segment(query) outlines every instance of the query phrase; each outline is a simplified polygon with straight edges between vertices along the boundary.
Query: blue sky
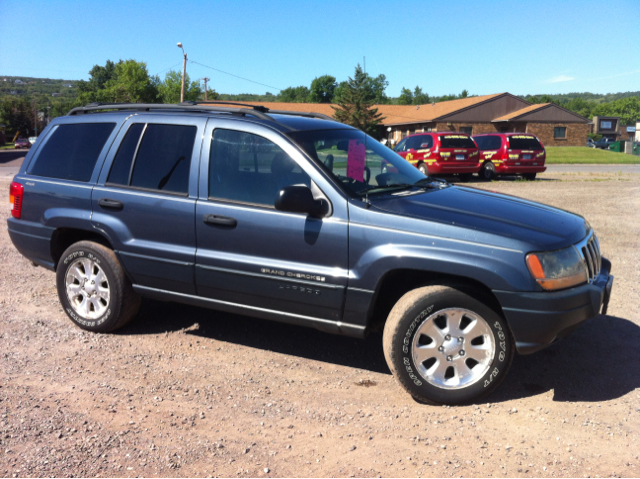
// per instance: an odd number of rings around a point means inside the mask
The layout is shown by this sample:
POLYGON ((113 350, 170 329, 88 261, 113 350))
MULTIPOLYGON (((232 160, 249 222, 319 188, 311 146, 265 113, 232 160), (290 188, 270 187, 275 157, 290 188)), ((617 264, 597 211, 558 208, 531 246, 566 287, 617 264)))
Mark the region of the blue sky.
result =
POLYGON ((0 0, 0 74, 86 80, 92 65, 129 58, 147 62, 150 75, 181 67, 182 53, 175 43, 182 42, 190 60, 276 88, 254 84, 190 62, 186 68, 192 79, 208 76, 215 91, 226 93, 275 93, 288 86, 309 85, 316 76, 331 74, 341 81, 353 74, 354 67, 366 57, 366 69, 371 75, 386 74, 389 84, 387 95, 398 96, 402 87, 420 86, 430 95, 458 93, 464 89, 479 95, 508 91, 515 94, 589 92, 604 93, 640 90, 640 0, 603 1, 470 1, 442 2, 420 1, 298 1, 280 0, 256 1, 140 1, 0 0))

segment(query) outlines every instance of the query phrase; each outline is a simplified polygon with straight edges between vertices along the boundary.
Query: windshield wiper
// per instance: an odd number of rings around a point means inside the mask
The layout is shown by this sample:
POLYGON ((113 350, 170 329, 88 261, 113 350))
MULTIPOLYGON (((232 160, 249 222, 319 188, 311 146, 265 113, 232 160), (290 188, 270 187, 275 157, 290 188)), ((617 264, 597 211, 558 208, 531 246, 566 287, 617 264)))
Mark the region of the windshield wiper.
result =
POLYGON ((434 183, 439 183, 441 188, 442 187, 450 185, 447 181, 439 178, 431 177, 427 177, 417 181, 413 186, 424 187, 425 187, 434 183))

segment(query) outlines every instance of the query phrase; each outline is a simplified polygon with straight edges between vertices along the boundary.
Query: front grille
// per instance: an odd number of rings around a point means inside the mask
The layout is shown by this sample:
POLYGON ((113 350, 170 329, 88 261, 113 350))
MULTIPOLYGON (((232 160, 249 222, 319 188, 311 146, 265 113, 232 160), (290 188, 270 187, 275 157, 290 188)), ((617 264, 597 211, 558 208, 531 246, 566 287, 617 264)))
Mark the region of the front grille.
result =
POLYGON ((601 268, 601 257, 599 243, 594 233, 581 245, 580 250, 586 264, 589 282, 593 282, 599 275, 601 268))

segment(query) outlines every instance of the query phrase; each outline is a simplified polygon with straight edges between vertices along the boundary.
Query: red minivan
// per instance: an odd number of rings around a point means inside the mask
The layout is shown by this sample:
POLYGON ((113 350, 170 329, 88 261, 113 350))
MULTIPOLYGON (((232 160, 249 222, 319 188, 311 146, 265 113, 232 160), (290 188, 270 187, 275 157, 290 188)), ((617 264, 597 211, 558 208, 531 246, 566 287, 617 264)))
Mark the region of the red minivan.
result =
POLYGON ((399 142, 394 151, 418 168, 425 175, 451 174, 459 176, 462 181, 469 181, 474 173, 478 172, 481 166, 479 151, 477 146, 469 135, 456 132, 428 132, 415 134, 406 137, 399 142))
POLYGON ((488 134, 476 135, 472 136, 480 151, 481 165, 479 176, 489 181, 498 175, 509 174, 521 175, 527 180, 533 181, 537 174, 545 171, 546 152, 543 145, 535 135, 524 133, 494 133, 488 134))

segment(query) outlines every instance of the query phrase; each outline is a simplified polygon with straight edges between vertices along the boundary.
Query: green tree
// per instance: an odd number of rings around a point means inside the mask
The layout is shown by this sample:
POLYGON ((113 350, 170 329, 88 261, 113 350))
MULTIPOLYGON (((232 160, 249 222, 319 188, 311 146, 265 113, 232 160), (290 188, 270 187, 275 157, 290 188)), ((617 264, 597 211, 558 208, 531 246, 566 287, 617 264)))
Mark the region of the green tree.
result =
POLYGON ((309 102, 314 103, 331 103, 334 97, 334 93, 337 86, 336 78, 329 75, 322 75, 324 76, 317 77, 312 81, 309 96, 309 102))
POLYGON ((458 97, 461 99, 466 98, 470 95, 469 94, 467 90, 465 88, 460 94, 458 97))
POLYGON ((417 105, 421 105, 429 103, 430 99, 428 94, 424 93, 423 93, 422 89, 418 86, 416 86, 413 95, 413 104, 417 105))
POLYGON ((34 124, 33 105, 29 97, 4 97, 0 103, 0 122, 6 126, 6 140, 11 141, 16 133, 20 131, 20 136, 28 137, 34 130, 34 124))
POLYGON ((397 101, 399 105, 412 105, 414 101, 414 97, 412 91, 407 88, 402 87, 404 88, 401 89, 401 93, 397 101))
POLYGON ((158 101, 158 96, 157 79, 150 78, 145 62, 138 62, 131 59, 124 61, 120 61, 116 64, 113 77, 105 84, 105 95, 111 102, 150 103, 154 103, 158 101))
MULTIPOLYGON (((170 104, 179 103, 180 99, 182 83, 182 77, 181 72, 170 70, 165 76, 164 81, 160 82, 157 86, 159 98, 162 103, 170 104)), ((185 76, 185 88, 184 101, 195 101, 199 100, 203 92, 198 81, 191 81, 188 72, 185 76)), ((212 99, 211 95, 208 94, 208 99, 212 99)))
POLYGON ((278 99, 280 102, 299 103, 305 103, 309 102, 309 98, 310 92, 308 88, 304 86, 299 86, 297 87, 290 87, 283 90, 279 93, 278 99))
POLYGON ((616 100, 609 103, 605 103, 598 106, 594 109, 593 114, 599 116, 620 116, 620 125, 635 125, 636 121, 640 120, 640 97, 629 97, 616 100))
POLYGON ((370 77, 364 72, 359 64, 355 67, 355 74, 353 78, 349 78, 347 86, 344 92, 342 93, 337 107, 332 107, 335 112, 335 118, 339 121, 350 125, 370 134, 376 134, 377 127, 384 118, 373 105, 376 99, 375 90, 371 88, 370 77))
POLYGON ((367 73, 364 73, 366 79, 365 83, 366 87, 370 91, 373 96, 373 100, 374 104, 389 104, 390 100, 386 95, 385 91, 389 84, 384 74, 381 74, 374 78, 369 76, 367 73))

